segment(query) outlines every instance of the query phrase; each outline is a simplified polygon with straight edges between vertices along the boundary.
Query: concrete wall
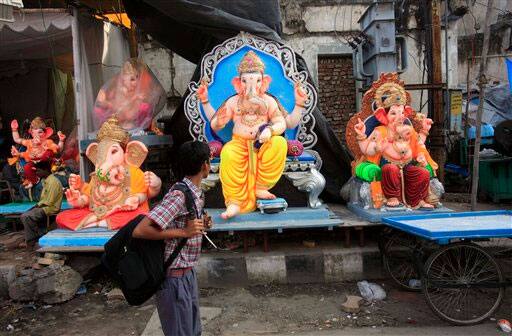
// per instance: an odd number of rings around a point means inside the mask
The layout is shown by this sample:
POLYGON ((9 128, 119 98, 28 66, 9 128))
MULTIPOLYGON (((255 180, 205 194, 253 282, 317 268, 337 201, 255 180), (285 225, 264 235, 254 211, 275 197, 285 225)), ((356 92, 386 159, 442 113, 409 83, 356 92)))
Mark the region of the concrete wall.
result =
MULTIPOLYGON (((480 59, 471 56, 480 56, 482 51, 484 22, 487 8, 486 1, 477 1, 470 8, 471 12, 467 14, 459 21, 457 26, 458 46, 459 55, 457 64, 458 68, 457 79, 458 77, 458 83, 465 87, 468 67, 470 68, 470 83, 472 87, 476 87, 477 79, 480 63, 480 59), (475 30, 475 22, 478 22, 479 30, 475 30)), ((512 17, 505 14, 512 11, 512 1, 506 0, 495 0, 493 5, 494 9, 492 13, 491 22, 491 35, 489 55, 503 54, 512 52, 506 50, 510 45, 510 41, 512 21, 512 17)), ((503 83, 508 83, 508 76, 505 62, 505 58, 489 58, 486 67, 486 74, 487 78, 491 83, 497 81, 503 83)))
MULTIPOLYGON (((346 38, 359 30, 358 19, 372 1, 319 0, 315 1, 299 0, 281 0, 281 11, 283 31, 283 39, 298 53, 305 59, 313 79, 318 85, 318 55, 349 55, 353 52, 346 42, 346 38)), ((475 55, 481 55, 481 36, 475 34, 474 21, 481 23, 479 33, 483 31, 486 6, 479 1, 470 6, 470 12, 461 19, 449 22, 448 29, 448 58, 445 54, 445 35, 443 26, 442 34, 443 82, 447 79, 449 88, 465 87, 466 79, 468 46, 475 41, 475 55), (448 78, 446 78, 446 60, 448 60, 448 78)), ((428 81, 427 74, 423 76, 424 62, 424 37, 418 28, 414 12, 423 10, 412 4, 407 21, 408 30, 406 36, 408 51, 408 69, 400 76, 406 83, 417 84, 428 81)), ((170 55, 168 51, 152 42, 141 45, 141 55, 162 82, 166 90, 171 94, 170 55)), ((172 55, 175 71, 174 85, 179 94, 183 95, 196 66, 176 55, 172 55)), ((487 73, 490 80, 507 81, 507 74, 503 58, 489 60, 487 73)), ((509 46, 510 28, 501 28, 493 37, 493 49, 490 53, 499 53, 509 46)), ((429 92, 425 91, 411 91, 413 108, 426 113, 427 108, 425 104, 429 92)), ((512 10, 512 1, 504 0, 494 0, 494 7, 501 9, 494 11, 492 22, 496 23, 505 10, 512 10)), ((478 59, 471 62, 471 81, 476 82, 478 59)), ((159 115, 172 115, 172 109, 167 108, 159 115)), ((451 0, 454 4, 458 1, 451 0)))
MULTIPOLYGON (((154 73, 161 83, 167 93, 168 97, 173 96, 172 87, 172 83, 174 82, 175 95, 182 96, 185 92, 195 70, 196 65, 171 52, 157 43, 149 41, 139 46, 139 55, 154 73), (173 79, 171 68, 174 67, 174 77, 173 79)), ((156 119, 166 116, 171 116, 174 112, 174 108, 168 104, 158 115, 156 119)))

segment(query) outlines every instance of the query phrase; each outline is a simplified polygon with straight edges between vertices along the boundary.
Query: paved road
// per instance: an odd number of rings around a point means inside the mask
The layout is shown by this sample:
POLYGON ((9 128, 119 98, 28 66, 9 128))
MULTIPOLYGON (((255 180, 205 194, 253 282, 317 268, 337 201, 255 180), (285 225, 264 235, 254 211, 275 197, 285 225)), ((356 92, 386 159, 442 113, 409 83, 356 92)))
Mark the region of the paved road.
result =
POLYGON ((274 335, 277 336, 288 336, 292 335, 297 336, 370 336, 374 335, 401 336, 409 335, 414 336, 475 336, 498 335, 507 335, 495 328, 495 324, 486 323, 486 324, 467 327, 455 327, 451 326, 443 327, 428 327, 386 328, 347 328, 340 330, 320 331, 301 333, 289 333, 274 335))

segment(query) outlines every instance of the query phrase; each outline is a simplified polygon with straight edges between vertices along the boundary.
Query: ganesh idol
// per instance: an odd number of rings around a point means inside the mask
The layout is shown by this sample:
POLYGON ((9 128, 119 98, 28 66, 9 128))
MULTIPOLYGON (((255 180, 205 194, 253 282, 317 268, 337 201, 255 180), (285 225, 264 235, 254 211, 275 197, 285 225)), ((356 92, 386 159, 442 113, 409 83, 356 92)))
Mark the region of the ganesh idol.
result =
POLYGON ((282 135, 286 129, 297 126, 305 109, 306 94, 304 90, 299 84, 295 84, 295 106, 290 115, 280 107, 275 97, 267 93, 272 78, 265 73, 265 65, 255 52, 249 51, 243 57, 238 66, 238 74, 231 82, 237 94, 227 99, 216 111, 209 102, 207 83, 202 82, 197 91, 198 96, 211 127, 214 132, 221 130, 232 120, 233 128, 232 140, 223 146, 220 156, 220 177, 226 209, 221 215, 224 220, 242 213, 246 213, 255 210, 257 199, 269 200, 277 197, 269 191, 276 185, 283 172, 287 154, 287 142, 282 135))
POLYGON ((378 106, 373 115, 380 123, 367 137, 366 125, 360 118, 354 127, 359 148, 365 158, 356 167, 355 172, 357 176, 367 181, 380 180, 383 195, 387 207, 407 206, 414 209, 420 208, 429 209, 434 207, 429 198, 429 185, 431 176, 434 176, 437 165, 431 158, 425 146, 425 141, 432 124, 432 120, 419 113, 414 113, 411 107, 405 104, 404 95, 395 90, 399 90, 392 86, 389 91, 384 95, 376 97, 378 106), (418 132, 407 122, 415 114, 412 122, 418 124, 418 132))
POLYGON ((130 59, 124 63, 120 72, 102 86, 98 93, 95 103, 93 113, 93 119, 96 129, 111 116, 116 116, 121 127, 132 134, 137 134, 151 127, 153 118, 165 105, 166 98, 165 91, 162 86, 146 64, 137 59, 130 59))
POLYGON ((36 117, 31 121, 29 131, 31 139, 22 139, 19 134, 18 130, 19 126, 17 120, 12 120, 11 125, 12 135, 14 142, 25 147, 26 151, 20 152, 16 147, 12 146, 11 151, 12 159, 8 159, 11 165, 17 162, 19 158, 23 158, 26 162, 23 167, 24 171, 24 176, 23 185, 27 190, 39 182, 39 178, 36 174, 36 165, 40 162, 50 162, 54 159, 55 155, 62 151, 64 146, 64 141, 66 137, 62 132, 58 132, 59 143, 57 144, 49 138, 53 135, 53 129, 47 126, 42 118, 36 117))
POLYGON ((78 175, 71 174, 69 180, 69 188, 65 193, 67 200, 73 208, 62 212, 57 216, 56 221, 59 227, 74 230, 92 227, 103 227, 114 230, 119 229, 140 214, 145 214, 149 210, 148 199, 157 195, 161 188, 161 180, 152 172, 143 172, 140 168, 148 153, 146 146, 140 141, 130 141, 129 134, 120 126, 118 120, 114 117, 110 117, 101 127, 97 136, 97 142, 91 143, 86 150, 86 155, 94 164, 95 170, 91 175, 89 183, 84 183, 78 175))

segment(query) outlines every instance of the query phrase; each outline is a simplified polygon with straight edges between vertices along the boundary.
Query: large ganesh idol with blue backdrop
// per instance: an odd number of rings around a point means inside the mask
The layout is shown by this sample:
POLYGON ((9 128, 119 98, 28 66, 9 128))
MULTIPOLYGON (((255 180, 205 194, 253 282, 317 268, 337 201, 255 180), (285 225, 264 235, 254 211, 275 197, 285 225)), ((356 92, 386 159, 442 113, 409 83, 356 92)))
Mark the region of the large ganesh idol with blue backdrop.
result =
POLYGON ((317 153, 310 150, 317 140, 313 130, 314 120, 311 112, 316 103, 316 93, 312 85, 307 82, 307 73, 296 71, 294 52, 289 48, 242 32, 236 37, 226 41, 204 57, 201 66, 202 81, 189 85, 190 92, 185 102, 185 111, 190 123, 190 133, 196 139, 208 141, 216 158, 213 163, 211 177, 205 182, 207 189, 220 180, 226 208, 221 217, 226 219, 255 210, 258 200, 272 200, 277 198, 271 191, 284 173, 299 189, 310 193, 309 201, 310 207, 317 207, 321 204, 317 197, 325 185, 325 180, 318 171, 321 161, 317 153))
POLYGON ((403 81, 399 80, 397 73, 384 73, 365 94, 363 98, 361 111, 353 116, 347 124, 346 136, 347 144, 355 158, 352 164, 354 177, 343 187, 342 194, 352 207, 357 206, 367 209, 378 209, 382 211, 401 210, 432 210, 441 206, 439 201, 444 189, 436 175, 437 165, 431 157, 426 146, 427 137, 433 121, 410 107, 410 94, 405 90, 403 81))

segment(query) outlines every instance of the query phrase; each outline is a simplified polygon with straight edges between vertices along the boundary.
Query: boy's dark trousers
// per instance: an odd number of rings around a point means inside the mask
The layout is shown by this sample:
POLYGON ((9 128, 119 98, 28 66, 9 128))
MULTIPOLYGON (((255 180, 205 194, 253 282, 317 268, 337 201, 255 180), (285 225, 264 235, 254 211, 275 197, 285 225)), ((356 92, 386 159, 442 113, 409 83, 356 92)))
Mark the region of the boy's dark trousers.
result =
POLYGON ((201 325, 198 299, 199 295, 195 269, 171 270, 172 274, 168 274, 162 286, 162 289, 155 294, 156 304, 164 335, 169 336, 196 336, 201 335, 202 330, 201 325))

